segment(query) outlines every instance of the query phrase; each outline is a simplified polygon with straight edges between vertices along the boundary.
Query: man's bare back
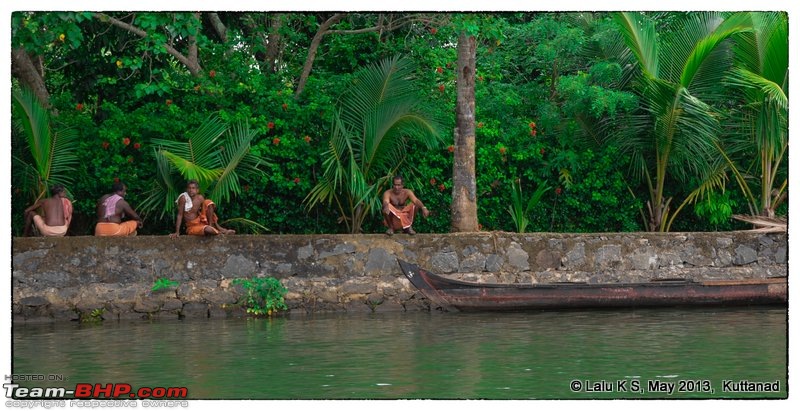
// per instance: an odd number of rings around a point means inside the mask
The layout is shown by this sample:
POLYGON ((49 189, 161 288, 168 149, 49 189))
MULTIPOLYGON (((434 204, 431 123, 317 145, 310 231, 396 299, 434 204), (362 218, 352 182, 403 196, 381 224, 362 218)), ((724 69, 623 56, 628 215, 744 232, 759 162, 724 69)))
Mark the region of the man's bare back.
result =
POLYGON ((49 197, 41 200, 41 208, 44 213, 44 223, 51 227, 62 226, 66 224, 61 196, 56 196, 54 197, 49 197))

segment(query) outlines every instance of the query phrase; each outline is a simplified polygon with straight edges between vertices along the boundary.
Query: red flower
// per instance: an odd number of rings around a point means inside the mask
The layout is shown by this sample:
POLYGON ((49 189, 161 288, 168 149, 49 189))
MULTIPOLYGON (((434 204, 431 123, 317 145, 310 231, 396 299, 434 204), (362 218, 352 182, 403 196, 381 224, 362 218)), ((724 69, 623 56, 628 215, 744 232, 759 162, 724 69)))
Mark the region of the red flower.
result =
POLYGON ((276 137, 272 140, 273 145, 276 145, 277 146, 280 142, 281 141, 280 138, 276 137))
POLYGON ((546 149, 542 148, 540 150, 540 155, 544 156, 545 152, 545 150, 546 149))
POLYGON ((81 111, 83 111, 84 105, 82 103, 78 103, 77 105, 76 103, 76 110, 81 111))
POLYGON ((557 187, 555 191, 556 195, 561 195, 562 191, 561 187, 557 187))
POLYGON ((430 33, 434 35, 436 34, 438 30, 435 28, 431 28, 430 31, 430 33))
POLYGON ((137 150, 140 149, 141 145, 141 144, 137 142, 138 143, 134 143, 133 148, 137 150))
POLYGON ((534 129, 536 128, 536 123, 534 122, 530 122, 529 124, 529 128, 534 129))
POLYGON ((274 122, 269 122, 267 125, 268 129, 273 129, 275 126, 274 122))
POLYGON ((505 155, 507 150, 505 147, 501 147, 500 146, 499 151, 501 155, 505 155))
POLYGON ((478 122, 477 124, 477 128, 482 128, 484 127, 484 123, 482 122, 478 122))
POLYGON ((431 178, 430 180, 430 184, 433 185, 437 184, 436 183, 436 179, 435 178, 431 178))
POLYGON ((446 87, 442 84, 441 83, 438 87, 440 92, 444 92, 445 88, 446 87))
POLYGON ((123 141, 123 145, 127 146, 129 145, 131 141, 130 138, 126 137, 124 139, 123 137, 122 143, 123 141))
POLYGON ((455 146, 452 145, 448 146, 447 150, 451 153, 455 152, 454 151, 454 147, 455 146))
POLYGON ((108 149, 108 148, 110 144, 108 141, 103 141, 102 144, 101 144, 104 149, 108 149))
POLYGON ((311 137, 307 135, 302 139, 307 143, 310 143, 311 139, 311 137))
POLYGON ((443 73, 443 71, 442 67, 437 67, 436 72, 439 73, 443 73))
POLYGON ((444 184, 439 184, 439 186, 438 187, 440 192, 444 191, 445 189, 445 188, 444 184))
POLYGON ((288 106, 286 103, 283 103, 282 106, 282 108, 284 111, 287 110, 288 106))
POLYGON ((209 71, 209 75, 211 78, 215 78, 216 74, 216 71, 215 70, 211 70, 209 71))
POLYGON ((167 99, 166 101, 166 105, 169 106, 174 102, 170 99, 167 99))
POLYGON ((297 184, 301 181, 300 180, 297 176, 295 179, 294 177, 294 183, 297 184))

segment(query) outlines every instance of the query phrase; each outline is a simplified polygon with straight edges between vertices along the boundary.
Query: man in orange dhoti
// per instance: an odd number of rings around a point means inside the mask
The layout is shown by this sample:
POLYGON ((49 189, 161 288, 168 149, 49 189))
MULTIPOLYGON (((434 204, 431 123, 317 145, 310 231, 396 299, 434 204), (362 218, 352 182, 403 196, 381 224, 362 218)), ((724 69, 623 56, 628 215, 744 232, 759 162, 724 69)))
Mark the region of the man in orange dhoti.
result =
POLYGON ((419 199, 414 194, 411 190, 404 188, 402 177, 398 176, 393 178, 393 185, 392 189, 386 190, 383 195, 382 204, 382 208, 384 216, 384 224, 387 228, 386 235, 393 235, 396 230, 401 230, 405 233, 412 235, 416 233, 412 227, 417 208, 421 209, 424 217, 429 216, 429 211, 419 199))
POLYGON ((135 236, 137 233, 137 229, 142 227, 142 222, 140 217, 124 199, 126 195, 127 186, 121 182, 115 182, 112 187, 112 193, 102 196, 98 201, 96 205, 96 212, 98 219, 95 230, 95 236, 135 236), (122 221, 125 217, 131 218, 130 220, 122 221))
POLYGON ((235 230, 227 229, 219 225, 217 216, 215 212, 215 205, 213 201, 205 198, 199 194, 199 187, 198 182, 194 180, 190 180, 187 184, 187 191, 181 194, 176 201, 178 209, 178 215, 176 221, 176 231, 169 236, 173 238, 180 236, 181 223, 185 221, 187 235, 193 235, 197 236, 227 234, 235 234, 235 230))
POLYGON ((39 200, 29 207, 24 211, 25 221, 24 235, 29 236, 33 234, 33 226, 35 226, 39 234, 43 236, 65 236, 72 218, 73 208, 72 204, 66 196, 65 188, 61 184, 56 184, 50 188, 51 197, 39 200), (43 211, 44 216, 40 215, 37 210, 43 211))

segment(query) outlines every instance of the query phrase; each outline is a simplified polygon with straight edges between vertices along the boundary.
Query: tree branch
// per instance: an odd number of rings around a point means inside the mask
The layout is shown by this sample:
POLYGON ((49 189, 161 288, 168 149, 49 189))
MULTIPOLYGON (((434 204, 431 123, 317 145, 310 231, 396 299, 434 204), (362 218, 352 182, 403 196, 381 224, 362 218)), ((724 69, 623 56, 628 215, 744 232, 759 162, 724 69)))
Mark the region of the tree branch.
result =
POLYGON ((311 71, 316 54, 323 37, 327 34, 328 29, 334 24, 341 20, 345 15, 341 13, 336 13, 320 25, 309 47, 308 53, 298 85, 295 94, 295 99, 298 99, 304 88, 311 71))
POLYGON ((211 23, 212 27, 217 34, 220 38, 223 43, 227 43, 228 39, 227 32, 227 28, 221 20, 218 13, 214 12, 206 13, 211 23))
MULTIPOLYGON (((202 70, 197 59, 197 46, 195 36, 189 37, 189 56, 186 56, 169 44, 165 42, 163 45, 169 54, 174 57, 188 68, 191 74, 195 76, 199 74, 202 70)), ((110 23, 112 25, 120 28, 145 39, 150 35, 145 31, 133 25, 115 18, 103 13, 93 13, 93 16, 102 22, 110 23)), ((194 15, 199 18, 199 12, 194 15)))

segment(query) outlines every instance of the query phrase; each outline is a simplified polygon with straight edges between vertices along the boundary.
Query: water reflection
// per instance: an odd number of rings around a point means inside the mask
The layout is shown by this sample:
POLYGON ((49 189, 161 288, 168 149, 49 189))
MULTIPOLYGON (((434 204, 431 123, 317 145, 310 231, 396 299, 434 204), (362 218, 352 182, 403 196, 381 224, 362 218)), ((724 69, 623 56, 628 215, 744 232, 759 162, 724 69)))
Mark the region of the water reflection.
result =
POLYGON ((764 307, 736 309, 565 311, 495 314, 428 313, 338 314, 261 319, 136 322, 109 322, 99 325, 63 324, 15 324, 13 338, 13 373, 63 374, 69 383, 128 383, 136 387, 188 387, 191 399, 289 399, 432 398, 442 399, 617 398, 768 398, 786 398, 787 369, 787 309, 764 307), (713 393, 683 393, 667 396, 662 393, 572 392, 569 381, 665 380, 674 382, 687 379, 709 380, 717 390, 713 393), (721 393, 719 386, 723 380, 781 381, 782 392, 774 394, 721 393))

